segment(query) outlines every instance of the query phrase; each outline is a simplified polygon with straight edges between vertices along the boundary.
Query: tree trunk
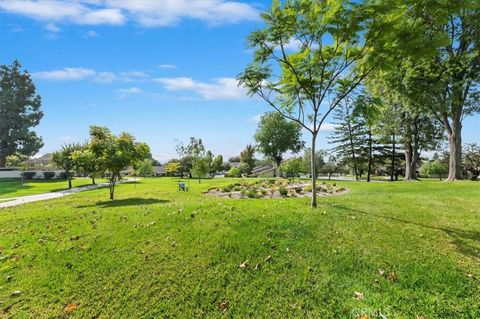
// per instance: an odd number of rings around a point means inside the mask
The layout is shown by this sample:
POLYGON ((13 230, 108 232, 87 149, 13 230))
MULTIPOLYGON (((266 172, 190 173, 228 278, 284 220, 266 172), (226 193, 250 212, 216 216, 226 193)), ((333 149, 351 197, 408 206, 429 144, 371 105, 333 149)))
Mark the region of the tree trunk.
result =
POLYGON ((0 156, 0 168, 2 168, 6 167, 6 156, 0 156))
POLYGON ((311 174, 312 190, 311 207, 316 209, 317 205, 317 194, 316 183, 317 175, 315 163, 316 163, 316 134, 313 134, 312 138, 311 155, 311 174))
POLYGON ((70 176, 66 178, 68 178, 68 188, 71 189, 72 187, 72 181, 70 180, 72 180, 70 176))
POLYGON ((407 181, 412 181, 417 180, 416 173, 417 160, 414 148, 411 142, 410 141, 405 143, 405 176, 404 180, 407 181))
POLYGON ((109 186, 110 194, 110 199, 113 200, 114 200, 115 181, 115 177, 112 177, 110 180, 109 186))
POLYGON ((395 161, 396 143, 396 138, 395 134, 392 134, 392 151, 391 164, 390 181, 394 181, 395 171, 395 161))
POLYGON ((447 130, 448 141, 450 146, 449 169, 449 174, 447 178, 448 181, 461 180, 463 179, 462 166, 462 140, 461 135, 462 125, 460 119, 456 119, 453 123, 451 130, 447 130))
POLYGON ((275 158, 274 161, 275 159, 275 164, 276 166, 274 170, 274 177, 279 177, 279 175, 280 177, 279 170, 282 160, 281 158, 275 158))
POLYGON ((91 178, 92 180, 92 185, 96 185, 95 179, 96 178, 92 176, 91 178))
POLYGON ((372 138, 372 134, 370 130, 369 130, 368 134, 369 138, 369 142, 368 140, 369 145, 368 164, 367 178, 367 182, 370 182, 371 178, 372 160, 373 153, 372 138))

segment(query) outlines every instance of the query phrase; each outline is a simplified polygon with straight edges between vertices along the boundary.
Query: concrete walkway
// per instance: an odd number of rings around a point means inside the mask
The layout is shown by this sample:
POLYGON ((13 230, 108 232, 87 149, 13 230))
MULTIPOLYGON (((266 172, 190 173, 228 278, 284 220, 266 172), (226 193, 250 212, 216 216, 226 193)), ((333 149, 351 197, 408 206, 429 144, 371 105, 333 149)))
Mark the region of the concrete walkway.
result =
MULTIPOLYGON (((56 192, 44 193, 40 194, 17 197, 7 198, 0 198, 0 208, 10 207, 17 206, 22 204, 34 202, 47 200, 61 197, 75 194, 79 192, 101 188, 107 187, 110 185, 107 183, 98 183, 100 184, 78 187, 74 188, 56 192)), ((120 182, 117 182, 117 184, 132 182, 136 181, 132 179, 125 179, 120 182)), ((137 182, 140 179, 136 179, 137 182)))

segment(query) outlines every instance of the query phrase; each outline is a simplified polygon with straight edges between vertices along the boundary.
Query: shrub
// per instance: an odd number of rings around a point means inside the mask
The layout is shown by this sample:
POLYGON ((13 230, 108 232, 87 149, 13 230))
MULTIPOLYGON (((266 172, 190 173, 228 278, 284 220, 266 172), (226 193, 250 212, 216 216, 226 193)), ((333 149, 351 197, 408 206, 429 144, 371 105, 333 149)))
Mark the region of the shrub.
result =
POLYGON ((312 192, 312 190, 313 190, 311 185, 307 185, 309 186, 305 186, 304 189, 305 192, 312 192))
POLYGON ((55 172, 47 171, 42 173, 44 174, 43 175, 45 180, 49 180, 55 177, 55 172))
POLYGON ((280 195, 284 197, 288 195, 288 190, 283 186, 282 185, 279 189, 279 191, 280 195))
POLYGON ((264 196, 268 193, 267 190, 263 189, 260 191, 263 196, 264 196))
POLYGON ((241 195, 243 198, 246 194, 246 191, 244 190, 241 191, 241 195))
POLYGON ((239 186, 235 186, 234 188, 233 186, 233 191, 241 191, 241 187, 239 186))
POLYGON ((226 185, 228 186, 224 186, 222 189, 222 192, 231 192, 233 187, 233 185, 226 185))
POLYGON ((297 193, 301 193, 302 192, 302 188, 300 187, 295 187, 295 192, 297 193))
POLYGON ((30 180, 32 179, 36 176, 36 172, 25 171, 27 172, 23 172, 23 178, 26 180, 30 180))
POLYGON ((253 190, 249 190, 246 192, 246 196, 249 198, 254 198, 256 196, 256 192, 253 190))
POLYGON ((70 173, 69 173, 62 171, 59 175, 61 179, 68 179, 69 175, 71 176, 74 174, 70 173))

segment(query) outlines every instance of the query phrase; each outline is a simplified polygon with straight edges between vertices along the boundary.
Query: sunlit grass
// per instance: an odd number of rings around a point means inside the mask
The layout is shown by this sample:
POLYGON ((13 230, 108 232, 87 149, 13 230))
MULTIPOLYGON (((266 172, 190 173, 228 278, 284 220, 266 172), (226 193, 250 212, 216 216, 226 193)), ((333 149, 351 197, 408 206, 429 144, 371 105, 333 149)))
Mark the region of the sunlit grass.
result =
POLYGON ((268 318, 354 318, 362 312, 380 312, 388 318, 478 318, 480 303, 480 195, 479 184, 474 182, 400 182, 394 183, 336 182, 352 191, 346 195, 320 198, 318 210, 311 210, 308 199, 222 199, 202 194, 210 187, 230 184, 232 179, 190 181, 190 192, 177 192, 177 180, 168 178, 143 179, 139 184, 119 185, 115 202, 108 201, 108 189, 94 190, 63 198, 0 210, 0 316, 20 318, 45 318, 67 316, 82 318, 268 318), (248 267, 244 270, 238 266, 248 260, 248 267), (68 313, 64 310, 68 304, 74 309, 68 313))

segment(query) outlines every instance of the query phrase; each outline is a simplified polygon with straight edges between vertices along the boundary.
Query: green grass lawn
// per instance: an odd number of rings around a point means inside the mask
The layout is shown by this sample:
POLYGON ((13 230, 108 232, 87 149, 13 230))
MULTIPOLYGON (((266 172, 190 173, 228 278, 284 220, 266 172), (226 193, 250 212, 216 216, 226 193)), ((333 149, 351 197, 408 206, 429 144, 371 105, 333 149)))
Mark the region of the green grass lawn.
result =
MULTIPOLYGON (((0 181, 0 198, 6 198, 23 196, 32 195, 51 192, 64 190, 68 188, 68 182, 64 180, 39 180, 25 181, 22 186, 20 180, 10 180, 8 181, 0 181)), ((91 184, 91 179, 87 178, 76 178, 72 180, 73 187, 85 186, 91 184)), ((99 183, 103 181, 101 180, 96 182, 99 183)))
POLYGON ((352 190, 346 195, 321 198, 318 209, 311 210, 308 199, 221 199, 201 194, 211 186, 232 183, 229 179, 204 180, 201 185, 191 181, 191 192, 176 192, 176 181, 172 179, 143 179, 140 183, 118 185, 116 201, 108 201, 108 189, 92 190, 63 198, 0 210, 0 317, 29 318, 358 318, 360 313, 368 313, 370 319, 380 312, 388 318, 480 318, 480 184, 469 181, 450 183, 436 181, 383 183, 336 182, 352 190), (243 271, 239 266, 247 260, 249 267, 243 271), (67 304, 72 312, 66 313, 67 304))

